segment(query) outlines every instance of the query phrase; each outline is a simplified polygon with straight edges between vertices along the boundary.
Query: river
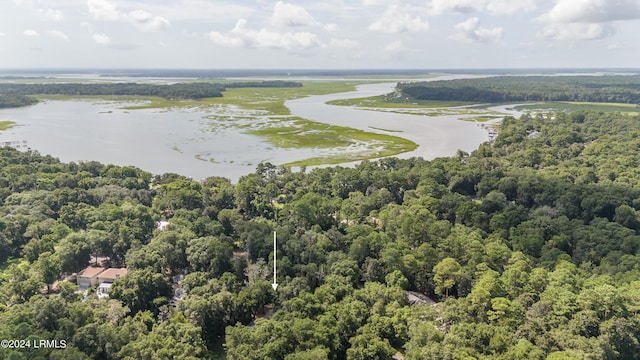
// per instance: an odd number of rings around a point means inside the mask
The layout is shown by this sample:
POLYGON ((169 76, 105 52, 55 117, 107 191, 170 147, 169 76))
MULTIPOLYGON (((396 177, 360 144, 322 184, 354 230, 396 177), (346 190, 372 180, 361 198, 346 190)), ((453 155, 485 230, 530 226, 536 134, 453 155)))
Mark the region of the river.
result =
POLYGON ((464 116, 458 115, 430 116, 381 111, 376 111, 353 107, 329 105, 325 102, 333 100, 375 96, 392 92, 396 83, 358 85, 357 91, 301 98, 284 102, 293 115, 316 121, 337 125, 341 125, 368 131, 403 137, 413 141, 420 146, 414 151, 396 155, 401 158, 420 157, 431 159, 438 157, 454 155, 458 149, 468 152, 475 150, 481 143, 488 140, 488 133, 472 122, 458 120, 464 116), (379 129, 392 130, 391 132, 379 129))
MULTIPOLYGON (((30 107, 0 110, 0 120, 12 120, 18 124, 12 129, 0 132, 0 141, 26 141, 27 146, 44 154, 50 154, 65 162, 93 160, 120 165, 133 165, 156 174, 174 172, 198 179, 214 175, 227 177, 235 181, 241 176, 254 171, 256 165, 263 160, 277 164, 327 155, 330 149, 288 149, 276 148, 260 138, 246 133, 240 126, 225 127, 207 117, 216 117, 218 109, 183 109, 125 110, 122 102, 72 100, 67 101, 45 101, 30 107)), ((459 149, 469 152, 488 139, 487 133, 471 122, 459 121, 459 115, 433 117, 383 112, 324 104, 330 100, 372 96, 391 92, 396 83, 362 85, 352 92, 307 97, 285 102, 293 115, 316 121, 405 137, 420 145, 417 150, 399 155, 403 158, 417 156, 429 159, 453 155, 459 149), (373 128, 394 130, 399 132, 387 132, 373 128)), ((244 121, 261 121, 257 119, 244 121)))

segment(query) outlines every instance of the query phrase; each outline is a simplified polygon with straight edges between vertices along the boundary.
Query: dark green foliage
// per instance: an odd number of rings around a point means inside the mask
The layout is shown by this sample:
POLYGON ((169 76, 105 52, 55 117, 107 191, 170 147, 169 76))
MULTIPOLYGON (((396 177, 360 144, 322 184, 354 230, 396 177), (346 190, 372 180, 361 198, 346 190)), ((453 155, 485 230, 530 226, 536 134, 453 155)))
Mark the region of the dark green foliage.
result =
MULTIPOLYGON (((390 101, 406 101, 410 103, 410 99, 425 100, 456 101, 465 101, 477 103, 491 103, 531 101, 561 101, 621 103, 640 104, 640 76, 634 76, 501 76, 488 78, 423 82, 399 83, 397 88, 400 94, 388 97, 390 101)), ((573 122, 580 123, 584 121, 584 114, 574 114, 573 122)))
POLYGON ((172 295, 171 290, 171 285, 168 278, 162 274, 155 273, 150 269, 130 271, 125 277, 114 282, 110 292, 110 296, 121 301, 134 313, 147 310, 157 313, 162 305, 166 305, 172 295))
POLYGON ((14 84, 8 83, 0 84, 0 108, 23 106, 34 104, 37 100, 23 95, 49 95, 92 96, 156 96, 168 99, 198 99, 224 96, 221 93, 227 88, 256 87, 301 87, 302 83, 282 81, 256 81, 252 82, 235 82, 226 84, 205 82, 183 83, 164 85, 159 85, 139 83, 108 83, 94 84, 72 83, 44 84, 14 84))
POLYGON ((213 358, 224 352, 229 359, 385 359, 400 351, 407 359, 541 359, 550 358, 638 359, 640 351, 640 213, 640 117, 588 112, 504 119, 498 139, 470 154, 460 152, 452 158, 366 161, 353 168, 333 167, 298 173, 272 164, 260 164, 256 171, 235 183, 216 177, 197 182, 175 174, 153 176, 139 169, 90 162, 64 164, 51 157, 0 148, 0 338, 68 339, 67 349, 0 350, 0 358, 102 359, 213 358), (75 285, 67 282, 53 286, 53 282, 92 263, 101 258, 112 266, 128 266, 129 274, 114 283, 108 300, 74 293, 75 285), (279 287, 273 291, 273 231, 278 233, 277 262, 279 287), (426 294, 440 303, 421 305, 404 290, 426 294), (156 229, 158 219, 170 223, 165 230, 156 229), (176 304, 173 295, 183 296, 176 304), (538 138, 527 136, 537 130, 538 138))
POLYGON ((89 95, 94 96, 157 96, 169 99, 173 98, 186 99, 190 98, 194 99, 210 97, 220 97, 224 88, 222 84, 202 83, 160 85, 133 83, 116 83, 94 84, 72 83, 62 83, 58 84, 0 84, 0 93, 11 95, 50 95, 54 94, 59 95, 85 96, 89 95))
POLYGON ((22 95, 14 95, 0 94, 0 108, 10 108, 27 106, 35 104, 39 101, 31 97, 22 95))

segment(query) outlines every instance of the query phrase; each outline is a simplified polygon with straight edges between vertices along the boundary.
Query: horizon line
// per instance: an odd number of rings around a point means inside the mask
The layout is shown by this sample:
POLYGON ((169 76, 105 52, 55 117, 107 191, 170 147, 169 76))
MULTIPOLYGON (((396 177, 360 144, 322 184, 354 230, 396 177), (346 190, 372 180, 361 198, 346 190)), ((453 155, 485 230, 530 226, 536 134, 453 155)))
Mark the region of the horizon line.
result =
POLYGON ((453 68, 437 67, 431 68, 427 67, 421 68, 416 67, 412 68, 375 67, 355 68, 348 67, 340 68, 331 68, 311 67, 307 68, 297 67, 264 68, 256 67, 240 67, 236 68, 230 67, 211 68, 197 67, 151 67, 147 68, 143 67, 10 67, 4 68, 0 67, 0 71, 15 70, 39 70, 43 71, 64 70, 83 70, 87 71, 96 70, 141 70, 150 71, 173 70, 206 71, 279 71, 287 70, 298 71, 423 71, 476 70, 592 70, 596 69, 605 70, 640 70, 640 67, 609 67, 591 66, 563 67, 558 67, 463 67, 453 68))

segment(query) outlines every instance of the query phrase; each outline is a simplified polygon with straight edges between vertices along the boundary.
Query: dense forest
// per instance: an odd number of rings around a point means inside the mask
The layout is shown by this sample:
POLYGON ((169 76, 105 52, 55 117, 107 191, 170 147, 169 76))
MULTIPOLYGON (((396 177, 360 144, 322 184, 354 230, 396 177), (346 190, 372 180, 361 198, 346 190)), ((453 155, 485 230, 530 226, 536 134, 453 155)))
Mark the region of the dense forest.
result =
POLYGON ((399 83, 397 87, 397 92, 388 96, 388 100, 398 102, 409 102, 416 100, 462 101, 489 103, 532 101, 560 101, 599 102, 640 104, 640 75, 632 76, 503 76, 473 79, 469 79, 423 82, 399 83))
POLYGON ((201 82, 169 84, 165 85, 141 83, 64 83, 30 84, 0 83, 0 107, 3 102, 12 101, 18 106, 31 105, 35 100, 23 95, 56 95, 79 96, 155 96, 170 99, 198 99, 224 96, 223 91, 228 88, 261 87, 302 87, 301 83, 297 82, 273 80, 274 81, 254 81, 219 83, 201 82), (25 99, 30 99, 32 103, 27 103, 25 99), (22 101, 16 104, 18 100, 22 101))
POLYGON ((65 348, 0 348, 0 359, 388 359, 399 351, 408 359, 640 359, 640 185, 640 117, 590 112, 504 119, 499 136, 470 154, 461 152, 450 158, 365 161, 353 168, 336 167, 297 171, 264 163, 234 184, 215 175, 200 182, 175 174, 154 175, 133 167, 86 162, 64 164, 51 156, 0 148, 0 339, 66 340, 65 348), (100 256, 111 266, 127 266, 128 274, 114 283, 109 299, 97 299, 94 290, 83 296, 72 281, 55 282, 95 261, 100 256), (272 290, 273 231, 277 231, 278 289, 272 290), (407 291, 427 294, 436 304, 408 298, 407 291), (187 292, 183 300, 172 301, 176 286, 187 292), (162 219, 170 224, 162 230, 156 224, 162 219))
POLYGON ((36 99, 28 96, 20 95, 8 95, 0 94, 0 108, 10 108, 26 106, 32 105, 38 102, 36 99))

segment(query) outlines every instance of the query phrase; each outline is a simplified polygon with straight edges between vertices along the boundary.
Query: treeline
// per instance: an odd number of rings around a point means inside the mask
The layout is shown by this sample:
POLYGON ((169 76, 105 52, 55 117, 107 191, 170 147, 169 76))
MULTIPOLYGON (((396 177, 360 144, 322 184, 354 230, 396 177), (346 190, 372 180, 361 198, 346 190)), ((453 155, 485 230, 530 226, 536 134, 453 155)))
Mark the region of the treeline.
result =
POLYGON ((301 87, 301 83, 285 81, 256 81, 252 82, 212 83, 205 82, 181 83, 164 85, 140 83, 105 83, 97 84, 75 83, 40 84, 0 84, 0 94, 16 96, 17 95, 56 95, 79 96, 156 96, 168 99, 198 99, 223 96, 223 91, 227 88, 250 87, 301 87))
POLYGON ((67 339, 66 349, 0 349, 1 358, 97 359, 210 358, 245 359, 388 359, 400 351, 406 359, 639 359, 640 349, 640 117, 590 112, 504 119, 496 142, 482 144, 476 151, 428 161, 419 158, 366 161, 353 168, 334 167, 299 172, 265 163, 235 183, 217 176, 198 182, 173 173, 154 176, 135 167, 106 165, 95 162, 61 163, 51 156, 0 148, 0 339, 67 339), (72 282, 53 282, 94 262, 97 256, 112 266, 126 265, 130 272, 113 284, 109 300, 97 300, 92 289, 84 301, 72 282), (278 233, 278 289, 273 291, 273 230, 278 233), (420 292, 439 302, 435 305, 410 303, 406 291, 420 292), (183 300, 171 301, 176 285, 187 292, 183 300), (170 222, 166 230, 156 229, 159 219, 170 222))
POLYGON ((225 88, 258 88, 262 87, 266 88, 273 87, 271 88, 284 87, 289 87, 293 88, 298 87, 303 87, 302 83, 298 82, 291 81, 271 80, 266 80, 262 81, 247 81, 235 82, 227 83, 223 84, 225 88))
POLYGON ((640 76, 504 76, 475 79, 454 80, 410 83, 398 83, 397 90, 400 96, 389 96, 389 101, 409 102, 413 99, 418 100, 463 101, 486 103, 493 103, 531 101, 564 101, 621 103, 640 104, 640 76))
POLYGON ((38 102, 35 98, 27 96, 21 95, 10 95, 0 94, 0 108, 10 108, 27 106, 32 105, 38 102))

